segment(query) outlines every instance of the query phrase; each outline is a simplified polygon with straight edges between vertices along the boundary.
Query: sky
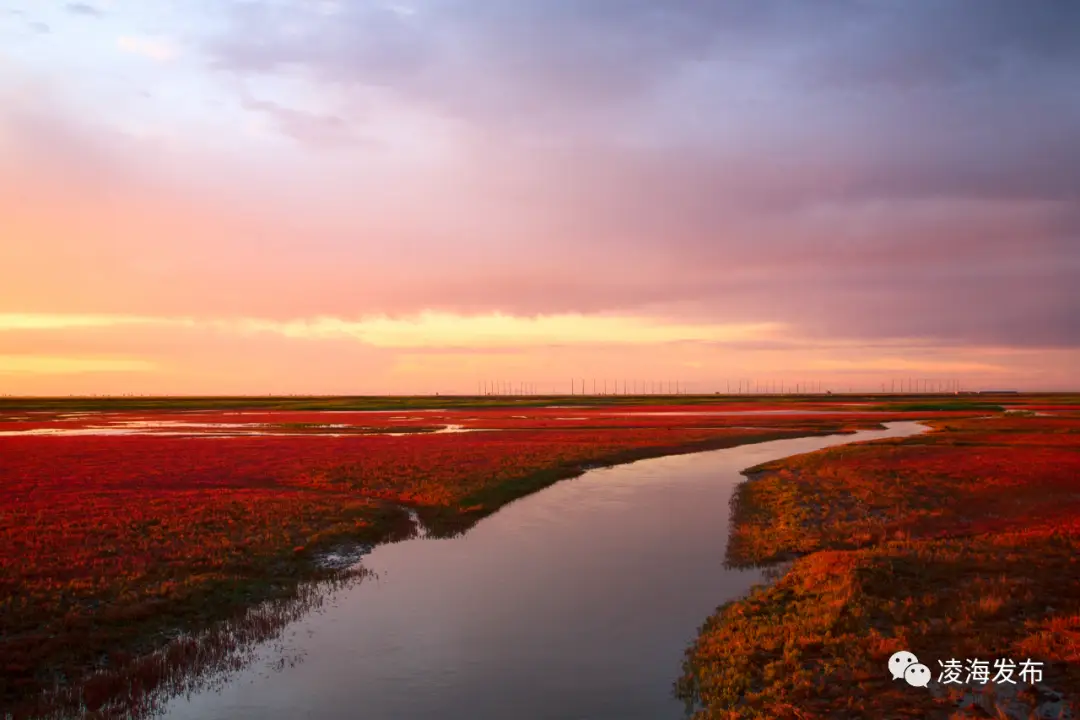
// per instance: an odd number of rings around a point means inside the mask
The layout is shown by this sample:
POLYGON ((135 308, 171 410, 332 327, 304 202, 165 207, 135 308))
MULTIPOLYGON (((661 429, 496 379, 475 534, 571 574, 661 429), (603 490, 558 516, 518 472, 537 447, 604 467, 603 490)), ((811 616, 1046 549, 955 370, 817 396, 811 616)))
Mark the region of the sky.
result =
POLYGON ((0 394, 350 394, 474 392, 496 382, 529 383, 539 391, 569 392, 573 381, 679 382, 687 391, 724 392, 733 382, 809 384, 837 391, 891 389, 901 380, 959 381, 964 388, 1080 390, 1080 4, 1000 0, 668 0, 88 0, 74 3, 10 0, 0 5, 0 394))

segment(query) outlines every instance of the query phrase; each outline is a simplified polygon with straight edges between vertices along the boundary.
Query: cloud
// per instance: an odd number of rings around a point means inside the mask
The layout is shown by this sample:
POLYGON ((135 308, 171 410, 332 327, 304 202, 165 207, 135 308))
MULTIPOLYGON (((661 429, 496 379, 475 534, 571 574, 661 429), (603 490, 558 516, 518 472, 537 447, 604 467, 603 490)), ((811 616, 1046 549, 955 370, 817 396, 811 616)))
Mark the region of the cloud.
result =
POLYGON ((423 172, 363 172, 377 154, 342 141, 334 155, 353 175, 296 171, 275 157, 249 158, 259 171, 231 175, 221 156, 187 155, 206 191, 194 196, 163 180, 166 159, 117 134, 73 122, 53 109, 12 114, 13 101, 0 116, 0 142, 13 149, 14 162, 0 173, 19 191, 3 208, 9 227, 27 241, 0 248, 0 261, 11 270, 11 281, 0 288, 0 309, 28 308, 61 313, 148 313, 156 317, 253 317, 285 322, 296 317, 410 316, 426 310, 456 316, 609 314, 705 325, 780 323, 812 338, 922 338, 952 345, 1018 344, 1033 347, 1080 347, 1076 286, 1080 286, 1080 213, 1065 199, 954 196, 877 197, 878 193, 843 193, 845 166, 762 156, 757 166, 748 157, 623 149, 587 144, 544 152, 507 145, 466 155, 467 164, 450 166, 447 184, 426 186, 423 172))
MULTIPOLYGON (((174 87, 198 112, 164 112, 156 103, 133 109, 99 100, 90 114, 78 103, 24 112, 25 100, 0 103, 0 140, 16 160, 0 171, 17 194, 0 212, 26 241, 0 250, 13 281, 0 288, 1 307, 64 313, 146 314, 153 317, 249 318, 272 323, 265 333, 410 338, 438 331, 438 323, 383 331, 354 318, 446 315, 476 338, 481 329, 461 318, 607 316, 692 328, 774 325, 804 344, 850 340, 876 346, 900 338, 947 347, 1077 348, 1080 340, 1080 108, 1074 78, 1080 45, 1074 11, 1059 3, 1035 9, 989 0, 977 10, 931 2, 895 4, 856 1, 724 3, 581 0, 417 0, 405 12, 370 2, 335 2, 331 12, 298 0, 199 4, 224 10, 197 27, 223 29, 211 36, 169 31, 186 56, 169 67, 185 80, 174 87), (300 143, 334 152, 298 153, 241 135, 245 108, 300 143), (136 121, 171 131, 178 152, 170 154, 125 134, 136 121), (199 53, 207 54, 217 71, 206 75, 199 53)), ((767 350, 784 338, 754 336, 737 341, 767 350)))
POLYGON ((311 78, 347 94, 384 90, 406 103, 471 122, 485 138, 498 137, 508 164, 524 165, 537 159, 516 154, 517 144, 545 139, 539 151, 589 170, 609 175, 630 171, 638 187, 670 188, 671 193, 752 202, 760 208, 829 200, 936 197, 1074 200, 1080 183, 1080 104, 1075 102, 1071 69, 1080 58, 1080 12, 1059 4, 1030 11, 1012 2, 990 0, 976 12, 930 2, 892 5, 841 0, 806 5, 798 2, 725 3, 551 0, 507 4, 489 0, 419 3, 410 16, 373 3, 341 2, 339 13, 327 17, 298 2, 232 4, 226 31, 204 47, 220 67, 242 75, 278 75, 305 68, 311 78), (663 177, 677 167, 682 177, 663 177))
POLYGON ((0 332, 30 330, 64 330, 82 328, 100 328, 121 325, 137 325, 154 324, 163 322, 174 323, 179 321, 151 317, 118 315, 69 314, 19 313, 1 313, 0 318, 0 332))
POLYGON ((889 373, 908 372, 948 374, 996 373, 1008 372, 1008 368, 998 365, 974 362, 911 360, 903 358, 871 358, 863 360, 819 360, 812 363, 814 369, 829 370, 841 370, 847 372, 885 372, 889 373))
POLYGON ((348 120, 338 115, 303 111, 270 101, 264 101, 247 98, 243 102, 244 108, 266 114, 283 134, 305 145, 323 148, 334 148, 353 144, 359 141, 355 126, 348 120))
POLYGON ((568 315, 517 317, 495 314, 480 316, 460 316, 429 312, 406 318, 377 317, 354 320, 330 317, 320 317, 283 321, 254 318, 206 319, 117 315, 41 314, 0 314, 0 332, 36 330, 54 331, 131 326, 154 326, 184 328, 201 328, 225 333, 246 334, 269 333, 300 340, 349 339, 378 348, 498 348, 556 345, 582 345, 601 344, 634 345, 696 341, 719 343, 743 341, 774 336, 783 328, 773 323, 727 325, 707 324, 693 325, 650 322, 647 318, 568 315))
POLYGON ((96 17, 100 17, 103 15, 102 11, 90 4, 79 2, 71 2, 64 6, 67 11, 73 14, 96 17))
POLYGON ((434 347, 526 347, 538 345, 600 344, 643 345, 705 340, 714 342, 771 336, 781 329, 775 324, 705 325, 658 324, 643 318, 570 315, 523 318, 496 314, 484 316, 465 317, 434 313, 425 313, 410 319, 379 318, 356 322, 327 318, 287 323, 253 323, 250 327, 280 332, 291 337, 353 337, 377 347, 411 348, 434 347))
MULTIPOLYGON (((874 92, 878 98, 910 86, 971 90, 966 82, 1008 83, 1010 71, 1023 77, 1050 66, 1063 69, 1080 54, 1080 11, 1062 4, 1031 9, 1006 0, 981 3, 979 10, 930 2, 905 3, 902 9, 887 3, 829 0, 808 5, 792 0, 771 0, 759 3, 674 1, 658 5, 647 0, 526 0, 509 5, 498 0, 457 0, 416 3, 407 14, 388 4, 341 2, 333 15, 313 11, 309 3, 290 1, 237 3, 228 6, 228 31, 208 42, 208 50, 222 67, 241 72, 274 72, 299 64, 329 82, 388 87, 407 97, 476 119, 580 122, 587 117, 622 118, 698 67, 720 69, 708 78, 720 101, 744 99, 730 80, 733 72, 757 80, 756 67, 761 67, 780 93, 810 82, 810 93, 844 91, 848 100, 861 101, 851 90, 874 92)), ((755 98, 769 98, 768 89, 755 98)))
POLYGON ((827 50, 814 70, 823 80, 906 88, 945 84, 955 86, 1001 79, 1024 64, 1067 63, 1078 55, 1080 8, 1069 4, 1032 6, 1007 0, 991 0, 980 4, 977 13, 962 4, 943 4, 928 2, 906 3, 902 6, 885 3, 866 4, 861 12, 853 12, 851 22, 833 35, 827 50))
POLYGON ((136 36, 122 36, 117 39, 117 47, 124 52, 142 56, 160 62, 176 58, 179 52, 174 43, 169 38, 136 36))

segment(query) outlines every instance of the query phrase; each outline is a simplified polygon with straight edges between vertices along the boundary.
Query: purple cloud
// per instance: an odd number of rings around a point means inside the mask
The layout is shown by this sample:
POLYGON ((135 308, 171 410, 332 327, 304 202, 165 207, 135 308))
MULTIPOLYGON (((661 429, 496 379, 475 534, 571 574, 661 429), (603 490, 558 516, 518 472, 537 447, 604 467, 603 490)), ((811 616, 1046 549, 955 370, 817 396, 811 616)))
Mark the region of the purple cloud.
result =
MULTIPOLYGON (((221 245, 250 261, 220 271, 226 283, 200 282, 200 300, 243 314, 278 313, 281 287, 300 286, 291 296, 296 312, 344 315, 423 310, 517 313, 608 312, 658 313, 718 322, 779 321, 817 339, 920 337, 941 343, 1080 348, 1080 84, 1080 10, 1065 4, 829 1, 719 2, 620 0, 419 0, 396 7, 352 0, 324 13, 316 3, 287 1, 228 3, 222 31, 200 45, 222 78, 297 82, 334 108, 367 107, 356 98, 376 94, 395 110, 454 123, 445 180, 424 185, 426 169, 382 174, 381 156, 356 139, 368 137, 368 117, 304 109, 296 97, 239 98, 240 106, 271 118, 281 132, 314 147, 333 147, 339 175, 313 173, 303 184, 338 200, 306 199, 287 209, 258 203, 270 228, 297 227, 296 239, 266 232, 268 252, 255 253, 257 232, 221 245)), ((54 133, 71 148, 51 142, 47 125, 24 129, 44 156, 109 168, 58 125, 54 133)), ((418 130, 400 143, 430 141, 418 130)), ((169 298, 177 312, 188 298, 169 298)))

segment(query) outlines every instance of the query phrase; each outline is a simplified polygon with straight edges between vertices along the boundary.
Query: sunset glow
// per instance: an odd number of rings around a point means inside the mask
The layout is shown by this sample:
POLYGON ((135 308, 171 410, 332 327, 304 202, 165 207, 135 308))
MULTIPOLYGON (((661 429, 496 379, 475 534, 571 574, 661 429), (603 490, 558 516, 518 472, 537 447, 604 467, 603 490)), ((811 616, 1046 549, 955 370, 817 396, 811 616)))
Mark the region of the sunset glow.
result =
POLYGON ((977 387, 1060 390, 1080 387, 1080 270, 1078 45, 1054 10, 991 1, 978 15, 930 2, 903 11, 886 3, 675 3, 517 2, 210 2, 91 0, 78 3, 13 2, 0 15, 0 394, 217 393, 460 393, 503 379, 561 393, 583 379, 680 381, 691 391, 723 391, 734 381, 818 383, 836 390, 876 390, 901 378, 937 379, 977 387))

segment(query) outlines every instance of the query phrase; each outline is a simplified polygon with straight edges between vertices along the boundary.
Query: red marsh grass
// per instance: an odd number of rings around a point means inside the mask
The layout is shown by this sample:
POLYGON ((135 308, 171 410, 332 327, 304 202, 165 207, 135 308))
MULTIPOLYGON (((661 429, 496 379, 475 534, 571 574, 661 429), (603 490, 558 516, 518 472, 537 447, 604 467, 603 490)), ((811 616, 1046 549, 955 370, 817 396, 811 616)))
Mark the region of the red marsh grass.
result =
POLYGON ((1080 419, 1000 416, 995 418, 933 421, 936 432, 904 439, 877 441, 807 454, 753 468, 733 500, 734 523, 728 562, 741 567, 797 558, 781 580, 719 609, 706 623, 688 653, 677 692, 698 707, 700 718, 763 718, 1004 717, 1007 709, 1024 717, 1054 696, 1021 684, 1017 697, 1006 697, 1007 686, 938 684, 939 661, 971 658, 1043 661, 1045 688, 1059 692, 1075 712, 1080 695, 1080 419), (935 674, 929 692, 892 680, 885 667, 890 655, 901 648, 915 653, 935 674))
MULTIPOLYGON (((609 405, 576 407, 542 407, 475 409, 417 409, 366 411, 326 411, 210 410, 163 411, 148 414, 126 411, 74 413, 40 411, 0 417, 0 434, 33 430, 81 430, 99 428, 146 432, 189 430, 195 433, 206 432, 205 424, 218 426, 224 431, 240 425, 247 431, 272 432, 329 429, 334 426, 392 432, 456 425, 466 428, 504 429, 536 429, 582 427, 634 427, 739 426, 753 418, 755 425, 780 424, 787 428, 798 417, 810 424, 849 422, 856 419, 870 423, 897 418, 897 412, 857 408, 841 403, 805 402, 801 403, 731 403, 720 405, 693 405, 663 404, 644 406, 609 405)), ((971 410, 924 412, 919 417, 970 416, 971 410)))
MULTIPOLYGON (((247 610, 266 600, 288 602, 305 582, 334 576, 312 561, 319 552, 345 543, 374 542, 402 535, 406 524, 401 505, 415 508, 437 535, 459 532, 503 504, 592 465, 865 426, 873 422, 812 416, 768 417, 768 429, 696 428, 701 419, 688 416, 647 427, 518 429, 457 435, 409 434, 404 436, 198 437, 214 428, 193 428, 192 437, 124 436, 0 436, 0 627, 0 706, 20 717, 48 710, 73 711, 82 703, 102 717, 134 714, 162 683, 172 687, 199 652, 171 649, 170 638, 210 632, 224 621, 242 623, 247 610), (154 653, 177 666, 146 660, 154 653)), ((160 420, 156 415, 124 415, 127 420, 160 420)), ((338 413, 317 419, 327 424, 343 422, 338 413)), ((444 414, 461 422, 480 413, 444 414)), ((210 647, 236 648, 218 638, 210 647)), ((221 415, 221 422, 235 422, 237 417, 221 415)), ((490 417, 492 425, 509 418, 490 417)))

